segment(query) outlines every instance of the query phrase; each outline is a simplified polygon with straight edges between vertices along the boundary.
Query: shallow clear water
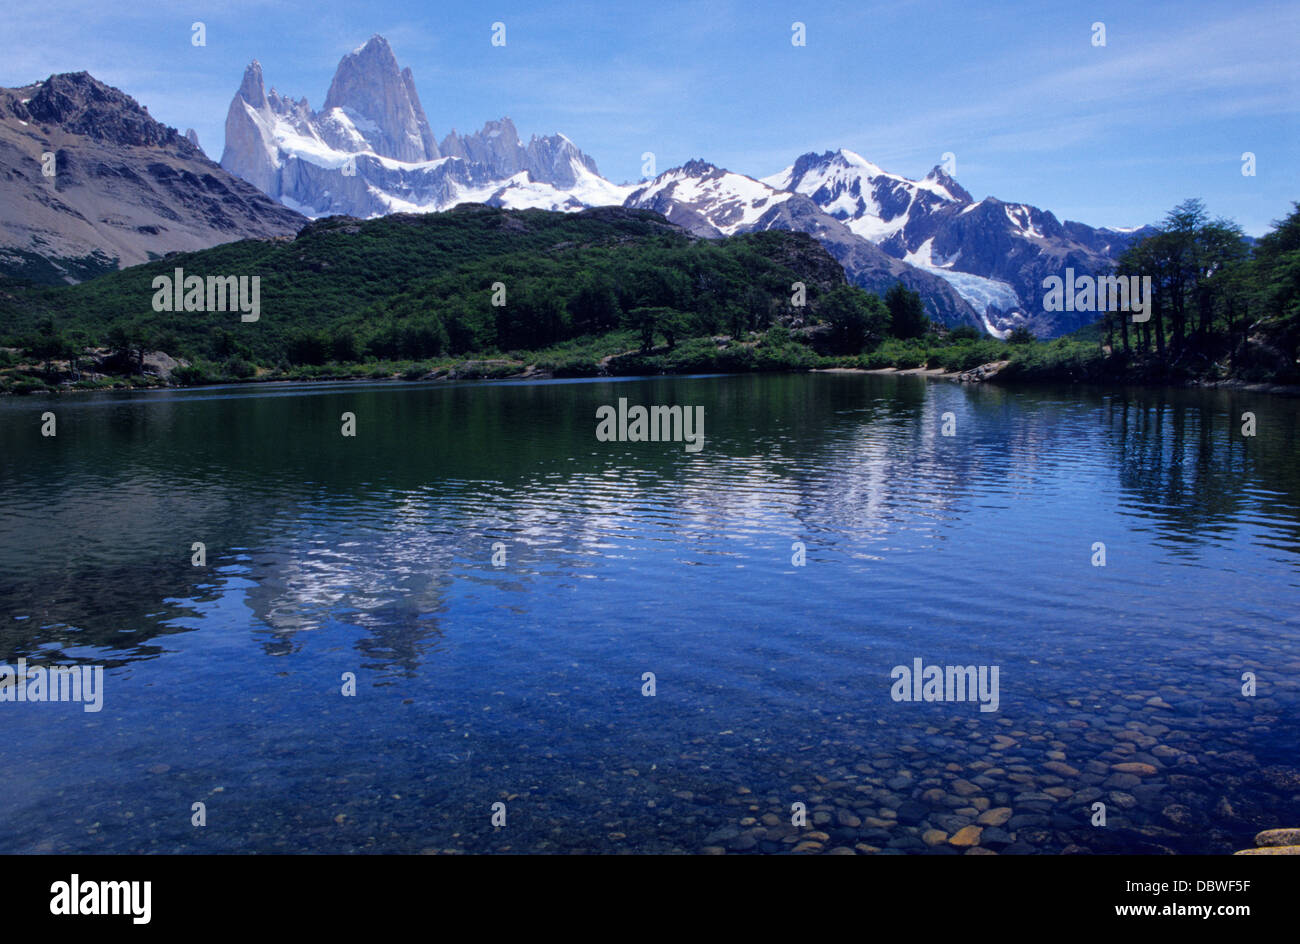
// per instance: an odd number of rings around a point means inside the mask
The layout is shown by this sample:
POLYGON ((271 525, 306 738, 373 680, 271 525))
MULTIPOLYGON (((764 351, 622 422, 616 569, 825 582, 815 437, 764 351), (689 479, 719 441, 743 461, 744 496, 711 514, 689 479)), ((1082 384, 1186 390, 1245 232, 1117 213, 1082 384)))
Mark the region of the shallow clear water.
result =
POLYGON ((0 703, 9 758, 0 788, 0 851, 596 851, 807 850, 964 851, 946 840, 975 824, 980 847, 997 851, 1232 851, 1263 827, 1300 824, 1300 402, 1254 393, 973 388, 912 377, 824 374, 448 385, 342 384, 10 399, 0 403, 0 663, 106 665, 102 712, 70 704, 0 703), (597 442, 595 410, 618 401, 704 406, 705 445, 597 442), (892 668, 928 664, 999 666, 998 711, 970 702, 894 702, 892 668), (57 437, 40 436, 43 411, 57 413, 57 437), (790 826, 793 802, 807 804, 808 827, 790 826), (357 437, 340 436, 342 412, 356 413, 357 437), (1259 435, 1243 438, 1240 415, 1255 412, 1259 435), (206 568, 190 565, 194 541, 206 543, 206 568), (207 826, 191 825, 193 803, 206 803, 207 826), (1093 802, 1106 803, 1107 825, 1092 826, 1093 802), (1001 826, 978 821, 998 808, 1012 811, 1001 826), (1105 543, 1106 567, 1092 566, 1094 542, 1105 543), (506 827, 490 822, 495 802, 505 802, 506 827), (356 696, 340 693, 346 672, 356 673, 356 696), (644 672, 655 673, 656 695, 642 695, 644 672), (1255 673, 1256 695, 1242 694, 1244 672, 1255 673), (806 545, 806 565, 792 564, 794 542, 806 545))

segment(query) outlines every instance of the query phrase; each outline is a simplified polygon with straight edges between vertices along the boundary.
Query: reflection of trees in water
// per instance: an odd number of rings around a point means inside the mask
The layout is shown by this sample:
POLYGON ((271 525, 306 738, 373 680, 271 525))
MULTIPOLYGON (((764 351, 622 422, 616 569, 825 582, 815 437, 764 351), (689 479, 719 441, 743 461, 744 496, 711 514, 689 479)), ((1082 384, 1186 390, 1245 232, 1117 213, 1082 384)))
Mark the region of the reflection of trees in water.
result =
POLYGON ((1250 397, 1220 393, 1139 391, 1116 394, 1103 407, 1118 464, 1119 482, 1129 501, 1126 511, 1154 524, 1160 540, 1188 549, 1212 543, 1214 536, 1234 530, 1242 520, 1266 516, 1275 532, 1284 531, 1268 545, 1292 552, 1300 550, 1300 486, 1295 437, 1296 410, 1292 401, 1276 397, 1250 397), (1255 439, 1241 436, 1241 414, 1250 409, 1263 421, 1255 439))
POLYGON ((0 590, 0 663, 12 664, 19 656, 43 664, 96 664, 111 668, 166 653, 165 637, 192 630, 182 622, 199 616, 195 606, 215 602, 222 593, 212 574, 197 571, 185 560, 183 566, 162 565, 153 561, 143 564, 106 564, 84 563, 59 574, 14 580, 0 590), (29 618, 14 619, 15 613, 29 618))
MULTIPOLYGON (((490 582, 501 590, 524 590, 531 578, 520 552, 564 550, 563 572, 590 569, 609 551, 658 528, 701 545, 779 509, 826 538, 881 530, 895 516, 942 518, 976 461, 975 452, 937 434, 943 407, 923 379, 805 376, 735 376, 706 382, 669 378, 611 384, 459 388, 402 396, 363 389, 344 395, 213 401, 190 411, 170 409, 165 448, 121 456, 116 474, 131 485, 126 539, 98 520, 92 530, 103 549, 52 585, 48 574, 12 591, 16 612, 42 599, 42 618, 8 624, 0 640, 18 655, 49 644, 119 651, 125 661, 163 652, 158 637, 204 625, 208 604, 236 595, 252 609, 267 654, 290 654, 302 647, 298 635, 332 622, 357 628, 357 647, 376 666, 410 673, 437 644, 437 620, 456 560, 468 561, 456 579, 490 582), (706 408, 706 454, 692 457, 674 444, 596 444, 593 407, 624 396, 632 403, 699 404, 706 408), (321 429, 332 432, 341 399, 363 419, 364 450, 323 448, 321 429), (486 566, 492 539, 508 542, 512 566, 499 573, 486 566), (208 568, 191 568, 185 551, 196 535, 208 543, 208 568), (146 553, 155 560, 144 566, 114 562, 146 553), (157 559, 159 545, 175 545, 175 558, 157 559), (909 508, 895 510, 890 498, 905 494, 909 508)), ((152 430, 157 421, 142 411, 115 411, 115 423, 93 429, 107 469, 119 440, 140 440, 133 416, 152 430)), ((951 401, 966 434, 969 415, 958 399, 951 401)))

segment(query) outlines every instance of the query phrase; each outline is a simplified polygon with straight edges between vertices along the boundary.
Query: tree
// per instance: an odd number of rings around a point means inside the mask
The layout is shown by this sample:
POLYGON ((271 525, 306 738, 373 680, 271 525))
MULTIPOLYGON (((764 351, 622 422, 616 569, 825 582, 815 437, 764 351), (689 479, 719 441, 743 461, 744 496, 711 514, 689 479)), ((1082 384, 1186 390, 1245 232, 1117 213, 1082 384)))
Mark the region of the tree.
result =
MULTIPOLYGON (((675 333, 677 326, 671 317, 677 313, 671 309, 660 306, 638 307, 627 312, 624 319, 626 327, 638 331, 640 335, 641 352, 649 352, 653 346, 655 333, 667 326, 668 330, 675 333)), ((668 335, 671 347, 674 339, 672 335, 668 335)))
POLYGON ((772 298, 755 285, 750 285, 745 292, 743 303, 745 314, 745 328, 750 331, 759 330, 765 330, 771 321, 772 298))
POLYGON ((1296 202, 1289 216, 1275 224, 1275 229, 1261 238, 1256 245, 1253 259, 1249 265, 1252 287, 1245 299, 1258 313, 1262 322, 1274 330, 1278 342, 1286 347, 1291 363, 1295 362, 1300 334, 1300 202, 1296 202))
POLYGON ((1150 350, 1150 335, 1154 334, 1158 358, 1163 361, 1165 356, 1164 297, 1162 248, 1157 241, 1159 233, 1129 246, 1121 255, 1116 266, 1116 271, 1123 277, 1138 277, 1149 276, 1151 280, 1151 295, 1147 301, 1150 308, 1147 322, 1139 322, 1140 349, 1144 353, 1150 350))
POLYGON ((90 344, 90 338, 83 330, 77 329, 67 333, 66 338, 67 343, 66 354, 70 362, 70 370, 75 379, 81 380, 80 363, 83 352, 90 344))
POLYGON ((1168 360, 1175 363, 1191 355, 1202 358, 1216 356, 1224 351, 1223 338, 1214 331, 1220 315, 1227 325, 1229 337, 1242 302, 1241 268, 1248 252, 1240 226, 1223 218, 1211 220, 1200 200, 1189 199, 1176 206, 1163 220, 1157 233, 1125 249, 1116 268, 1119 275, 1151 278, 1150 325, 1138 323, 1142 350, 1149 349, 1148 336, 1154 331, 1157 356, 1163 363, 1166 359, 1166 337, 1168 333, 1168 360))
POLYGON ((670 350, 675 348, 676 340, 679 336, 686 334, 689 329, 690 319, 686 313, 673 309, 661 309, 657 319, 659 331, 663 334, 667 345, 670 350))
POLYGON ((1195 280, 1197 269, 1197 233, 1208 221, 1202 201, 1190 198, 1176 206, 1162 221, 1160 233, 1152 238, 1164 260, 1164 271, 1169 297, 1172 320, 1172 354, 1176 357, 1183 353, 1186 337, 1186 318, 1189 289, 1195 280))
POLYGON ((116 322, 109 330, 107 340, 110 348, 114 354, 125 359, 130 367, 130 361, 134 358, 136 362, 136 372, 142 374, 144 370, 144 359, 147 352, 153 348, 153 338, 151 330, 139 320, 116 322))
POLYGON ((361 360, 361 347, 355 332, 351 327, 335 327, 330 340, 330 355, 333 360, 339 363, 351 363, 361 360))
POLYGON ((245 341, 224 327, 217 327, 210 335, 210 350, 214 359, 220 361, 224 361, 235 356, 245 359, 251 359, 252 355, 251 349, 245 341))
POLYGON ((690 277, 685 273, 669 264, 659 266, 655 271, 656 293, 658 297, 657 305, 679 309, 690 307, 692 295, 690 277))
POLYGON ((889 323, 889 311, 879 297, 848 285, 840 285, 828 292, 819 302, 818 314, 830 324, 832 345, 837 353, 848 354, 859 354, 867 347, 874 349, 886 335, 889 323))
POLYGON ((792 339, 791 331, 784 325, 778 322, 774 324, 766 331, 761 343, 766 347, 778 349, 790 343, 792 339))
POLYGON ((1007 343, 1015 345, 1032 344, 1038 339, 1028 327, 1021 325, 1013 329, 1008 335, 1006 339, 1007 343))
POLYGON ((597 334, 606 332, 617 327, 621 312, 617 295, 612 286, 602 278, 589 277, 580 287, 577 293, 568 303, 573 329, 576 334, 597 334))
POLYGON ((66 335, 55 326, 53 319, 47 316, 40 321, 37 331, 23 346, 29 355, 42 361, 45 374, 52 373, 52 361, 72 355, 72 344, 66 335))
POLYGON ((1194 246, 1194 259, 1195 265, 1193 293, 1197 314, 1197 348, 1211 355, 1215 322, 1218 313, 1229 309, 1231 302, 1228 296, 1238 287, 1236 273, 1249 254, 1242 230, 1237 224, 1225 219, 1217 219, 1202 226, 1196 234, 1194 246))
POLYGON ((509 297, 507 304, 495 309, 497 348, 502 351, 538 349, 554 343, 564 338, 569 320, 569 313, 562 298, 548 284, 526 283, 509 297))
POLYGON ((920 294, 910 290, 901 282, 896 282, 886 293, 884 301, 889 311, 890 320, 889 335, 902 339, 917 338, 923 336, 930 326, 920 294))
MULTIPOLYGON (((291 363, 299 365, 323 365, 328 358, 331 346, 330 339, 321 331, 302 330, 293 335, 288 342, 288 357, 291 363)), ((385 354, 390 357, 395 357, 397 353, 394 345, 385 349, 385 354)), ((391 322, 387 327, 391 328, 391 322)))

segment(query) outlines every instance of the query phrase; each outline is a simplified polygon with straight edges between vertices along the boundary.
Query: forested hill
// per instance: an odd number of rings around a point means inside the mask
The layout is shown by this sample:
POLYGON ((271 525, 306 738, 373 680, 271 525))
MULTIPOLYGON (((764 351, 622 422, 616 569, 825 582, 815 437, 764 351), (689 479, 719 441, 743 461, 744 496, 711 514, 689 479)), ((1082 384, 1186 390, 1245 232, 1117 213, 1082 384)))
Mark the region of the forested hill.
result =
POLYGON ((1182 383, 1232 381, 1294 384, 1300 377, 1300 206, 1252 246, 1232 222, 1210 219, 1199 201, 1189 199, 1121 257, 1117 272, 1149 283, 1150 316, 1142 323, 1117 309, 1075 336, 1040 343, 1023 325, 1001 340, 929 322, 920 295, 897 282, 881 298, 848 284, 840 264, 810 235, 776 229, 707 240, 693 235, 651 210, 609 207, 570 213, 464 205, 442 213, 389 216, 366 221, 340 216, 312 222, 292 238, 249 240, 159 260, 62 288, 0 281, 0 392, 288 379, 685 373, 834 367, 979 369, 973 379, 1182 383), (228 297, 215 311, 209 293, 219 280, 228 297), (182 283, 161 291, 156 279, 182 283))
POLYGON ((610 207, 569 213, 464 205, 443 213, 394 215, 367 221, 338 216, 313 222, 293 238, 242 241, 151 262, 72 286, 0 285, 0 338, 16 344, 39 329, 78 344, 161 350, 178 357, 221 361, 234 354, 260 365, 424 358, 473 352, 535 349, 575 337, 631 328, 686 337, 764 329, 779 321, 816 321, 827 297, 845 292, 844 270, 811 236, 771 230, 712 241, 693 237, 655 212, 610 207), (222 311, 155 311, 155 276, 173 276, 178 268, 188 277, 260 277, 257 321, 243 321, 233 297, 222 311), (806 284, 807 308, 790 305, 794 282, 806 284))

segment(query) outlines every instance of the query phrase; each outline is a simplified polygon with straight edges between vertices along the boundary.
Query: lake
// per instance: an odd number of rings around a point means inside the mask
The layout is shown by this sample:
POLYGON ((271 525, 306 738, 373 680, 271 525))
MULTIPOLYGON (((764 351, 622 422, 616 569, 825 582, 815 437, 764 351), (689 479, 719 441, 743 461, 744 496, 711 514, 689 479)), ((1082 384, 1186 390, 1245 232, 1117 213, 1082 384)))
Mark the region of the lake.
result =
POLYGON ((102 668, 101 704, 23 700, 0 701, 8 758, 0 790, 0 852, 831 852, 890 853, 1233 852, 1262 828, 1300 824, 1300 401, 1244 391, 970 387, 921 377, 825 373, 496 383, 280 385, 0 400, 0 663, 102 668), (597 410, 626 404, 703 407, 703 444, 598 440, 597 410))

